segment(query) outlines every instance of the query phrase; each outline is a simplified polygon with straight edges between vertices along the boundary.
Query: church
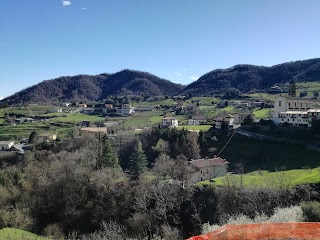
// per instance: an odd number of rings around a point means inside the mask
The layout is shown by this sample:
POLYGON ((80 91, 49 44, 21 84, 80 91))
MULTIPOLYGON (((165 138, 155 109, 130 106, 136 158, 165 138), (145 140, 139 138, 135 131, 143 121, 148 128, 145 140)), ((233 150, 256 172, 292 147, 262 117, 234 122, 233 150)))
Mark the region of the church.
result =
POLYGON ((288 96, 280 96, 275 99, 273 116, 273 120, 276 125, 280 125, 285 123, 294 126, 311 127, 313 119, 320 119, 320 100, 314 97, 315 98, 296 97, 296 85, 293 79, 290 83, 288 96))

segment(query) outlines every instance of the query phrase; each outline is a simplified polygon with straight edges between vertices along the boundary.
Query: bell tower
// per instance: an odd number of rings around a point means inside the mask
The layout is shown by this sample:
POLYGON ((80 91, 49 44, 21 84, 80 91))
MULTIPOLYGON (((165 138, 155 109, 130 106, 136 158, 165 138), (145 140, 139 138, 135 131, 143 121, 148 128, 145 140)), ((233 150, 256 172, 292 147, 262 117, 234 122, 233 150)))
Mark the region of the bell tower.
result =
POLYGON ((296 87, 294 78, 292 78, 291 82, 290 80, 289 91, 288 96, 291 97, 296 97, 296 87))

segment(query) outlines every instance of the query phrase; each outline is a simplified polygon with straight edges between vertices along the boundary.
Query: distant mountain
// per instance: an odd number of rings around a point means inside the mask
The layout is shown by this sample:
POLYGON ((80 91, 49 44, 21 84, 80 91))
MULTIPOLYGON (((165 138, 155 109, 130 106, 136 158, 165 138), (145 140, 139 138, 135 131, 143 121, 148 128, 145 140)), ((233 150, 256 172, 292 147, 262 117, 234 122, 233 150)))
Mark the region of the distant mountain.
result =
POLYGON ((44 81, 36 85, 30 87, 2 100, 10 104, 27 103, 36 103, 40 102, 44 103, 65 102, 90 102, 104 99, 112 95, 122 96, 127 95, 142 95, 159 96, 172 95, 180 91, 183 87, 182 85, 173 83, 167 80, 162 79, 149 73, 130 70, 124 70, 114 74, 86 75, 66 76, 44 81))
POLYGON ((277 83, 286 83, 294 77, 298 81, 315 81, 320 80, 320 58, 307 60, 284 63, 270 67, 247 65, 243 64, 241 65, 237 65, 227 69, 218 69, 210 72, 202 76, 196 81, 190 84, 179 93, 185 95, 191 94, 197 96, 211 95, 223 92, 231 88, 235 88, 243 92, 247 92, 253 89, 259 89, 257 90, 268 88, 277 83))

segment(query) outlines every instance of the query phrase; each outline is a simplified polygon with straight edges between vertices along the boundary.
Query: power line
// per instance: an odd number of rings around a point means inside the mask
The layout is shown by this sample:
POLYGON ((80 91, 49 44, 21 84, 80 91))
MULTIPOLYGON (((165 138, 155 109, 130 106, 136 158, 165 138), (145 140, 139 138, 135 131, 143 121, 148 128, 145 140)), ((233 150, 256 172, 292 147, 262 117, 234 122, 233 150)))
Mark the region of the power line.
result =
POLYGON ((227 146, 231 140, 237 129, 235 129, 231 136, 225 145, 218 154, 217 157, 220 155, 227 146))

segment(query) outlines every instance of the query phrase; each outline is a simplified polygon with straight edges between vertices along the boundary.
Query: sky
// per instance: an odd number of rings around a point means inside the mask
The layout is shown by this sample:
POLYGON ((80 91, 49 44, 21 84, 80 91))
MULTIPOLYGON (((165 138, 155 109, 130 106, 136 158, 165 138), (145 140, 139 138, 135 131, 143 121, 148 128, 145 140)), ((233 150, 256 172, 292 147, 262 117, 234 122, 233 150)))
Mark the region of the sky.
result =
POLYGON ((93 0, 0 0, 0 98, 10 96, 16 92, 43 81, 61 76, 70 76, 80 74, 114 73, 126 69, 145 71, 177 83, 188 84, 208 72, 218 68, 228 68, 237 64, 249 64, 269 66, 285 62, 320 57, 320 44, 319 17, 320 1, 316 0, 240 0, 93 0))

